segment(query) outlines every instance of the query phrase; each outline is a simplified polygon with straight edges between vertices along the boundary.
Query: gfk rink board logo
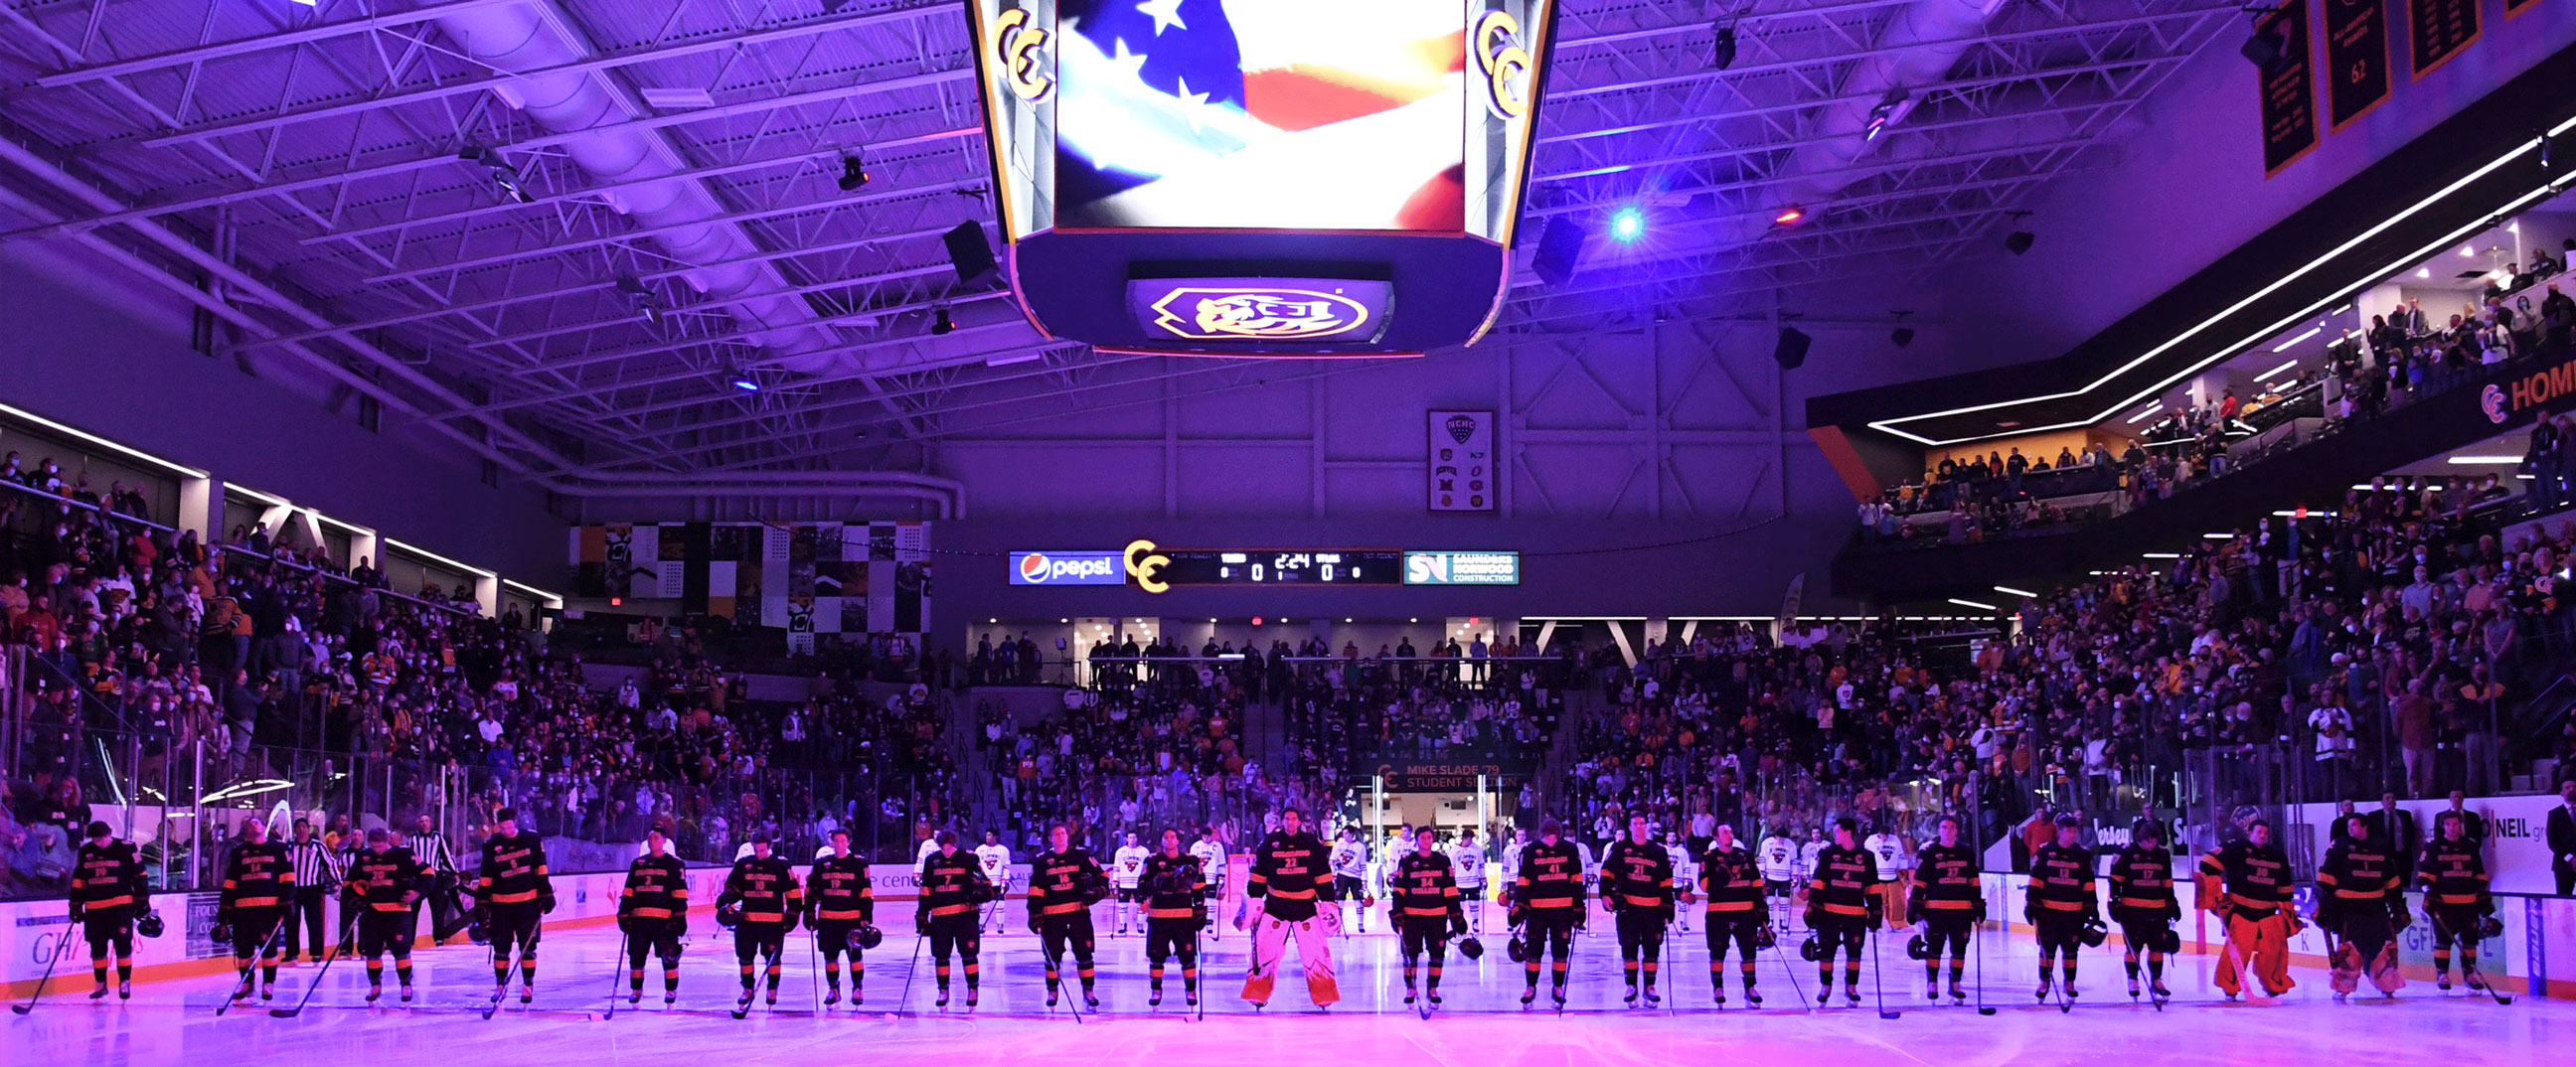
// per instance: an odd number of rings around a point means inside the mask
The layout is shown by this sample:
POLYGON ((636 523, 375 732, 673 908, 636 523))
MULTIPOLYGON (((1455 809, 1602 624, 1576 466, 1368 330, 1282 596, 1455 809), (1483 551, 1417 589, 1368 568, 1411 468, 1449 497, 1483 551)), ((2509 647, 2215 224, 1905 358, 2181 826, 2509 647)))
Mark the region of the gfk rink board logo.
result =
POLYGON ((1125 582, 1124 563, 1121 553, 1113 551, 1024 551, 1011 553, 1010 585, 1119 585, 1125 582))

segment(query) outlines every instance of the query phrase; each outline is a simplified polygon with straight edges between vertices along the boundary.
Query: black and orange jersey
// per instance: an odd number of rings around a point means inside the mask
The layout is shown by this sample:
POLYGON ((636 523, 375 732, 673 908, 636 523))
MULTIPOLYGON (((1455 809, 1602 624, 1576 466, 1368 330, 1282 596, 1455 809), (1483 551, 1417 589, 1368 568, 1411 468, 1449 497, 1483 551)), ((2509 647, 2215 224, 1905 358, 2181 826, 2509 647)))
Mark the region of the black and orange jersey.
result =
MULTIPOLYGON (((2286 853, 2277 845, 2256 845, 2240 838, 2202 855, 2200 876, 2217 883, 2218 895, 2234 913, 2256 920, 2272 917, 2293 900, 2294 890, 2286 853)), ((2204 893, 2204 900, 2210 900, 2213 895, 2204 893)))
POLYGON ((521 830, 516 836, 491 838, 482 846, 477 895, 478 903, 485 905, 541 902, 554 896, 542 841, 533 831, 521 830))
POLYGON ((1818 853, 1808 886, 1810 905, 1825 914, 1839 916, 1864 916, 1868 914, 1869 888, 1878 881, 1875 857, 1864 848, 1829 845, 1818 853))
POLYGON ((1042 853, 1033 859, 1029 895, 1031 915, 1039 916, 1069 915, 1086 909, 1105 895, 1106 873, 1088 850, 1077 845, 1060 852, 1042 853))
POLYGON ((1561 838, 1552 844, 1543 840, 1531 842, 1522 849, 1520 868, 1513 887, 1513 904, 1531 909, 1532 914, 1570 916, 1579 914, 1585 892, 1585 873, 1581 852, 1573 842, 1561 838))
POLYGON ((971 915, 985 902, 991 887, 975 855, 962 849, 952 853, 935 849, 921 865, 920 883, 921 889, 917 910, 920 916, 937 917, 971 915))
POLYGON ((1910 897, 1926 912, 1973 912, 1982 900, 1981 865, 1975 854, 1964 844, 1944 846, 1936 842, 1921 847, 1917 853, 1910 897))
POLYGON ((807 906, 814 919, 821 921, 873 923, 875 898, 866 860, 854 854, 819 858, 813 865, 807 878, 807 906))
POLYGON ((766 857, 751 855, 738 860, 729 873, 718 905, 729 903, 740 905, 740 922, 747 924, 785 924, 789 915, 801 911, 803 906, 802 891, 791 867, 784 858, 773 855, 766 857))
POLYGON ((432 873, 406 846, 392 846, 381 852, 362 850, 351 859, 344 874, 343 890, 365 910, 381 912, 408 912, 412 905, 411 897, 419 879, 432 873))
POLYGON ((1660 844, 1623 839, 1611 845, 1603 857, 1599 870, 1598 895, 1615 910, 1638 909, 1670 916, 1674 910, 1675 882, 1670 854, 1660 844))
POLYGON ((1448 858, 1437 852, 1424 854, 1417 851, 1403 856, 1397 863, 1390 881, 1392 914, 1400 919, 1432 919, 1463 915, 1461 893, 1448 858))
POLYGON ((2052 842, 2040 847, 2033 855, 2025 898, 2025 911, 2033 916, 2047 912, 2084 913, 2098 909, 2095 874, 2096 864, 2091 850, 2080 845, 2062 845, 2052 842))
POLYGON ((1144 862, 1138 881, 1144 893, 1148 919, 1197 920, 1200 916, 1199 909, 1203 903, 1204 869, 1199 859, 1184 852, 1170 855, 1157 851, 1144 862))
POLYGON ((274 841, 243 843, 235 847, 227 862, 219 903, 225 908, 259 908, 284 906, 295 888, 292 864, 285 845, 274 841))
POLYGON ((638 918, 665 919, 683 917, 689 905, 690 896, 683 863, 675 856, 666 853, 658 856, 649 854, 639 857, 631 863, 620 892, 619 915, 638 918))
POLYGON ((2316 872, 2316 886, 2319 897, 2363 904, 2383 904, 2394 893, 2402 893, 2403 885, 2391 856, 2375 842, 2347 840, 2334 844, 2316 872))
POLYGON ((112 839, 104 846, 84 841, 77 850, 70 892, 71 901, 93 911, 131 906, 138 912, 149 905, 143 870, 136 848, 131 842, 112 839))
POLYGON ((1262 901, 1264 914, 1286 921, 1301 921, 1317 914, 1319 903, 1335 900, 1327 847, 1313 833, 1276 831, 1268 835, 1254 851, 1246 883, 1246 895, 1262 901))
POLYGON ((2115 907, 2151 911, 2178 909, 2171 854, 2164 849, 2132 845, 2113 858, 2108 874, 2111 902, 2115 907))
POLYGON ((2416 883, 2426 894, 2427 903, 2443 905, 2482 905, 2488 901, 2490 877, 2476 843, 2464 837, 2456 841, 2437 838, 2427 842, 2417 865, 2416 883))
POLYGON ((1765 884, 1752 851, 1740 847, 1724 849, 1713 847, 1702 855, 1699 881, 1701 890, 1706 899, 1705 911, 1713 913, 1752 913, 1764 908, 1765 884))

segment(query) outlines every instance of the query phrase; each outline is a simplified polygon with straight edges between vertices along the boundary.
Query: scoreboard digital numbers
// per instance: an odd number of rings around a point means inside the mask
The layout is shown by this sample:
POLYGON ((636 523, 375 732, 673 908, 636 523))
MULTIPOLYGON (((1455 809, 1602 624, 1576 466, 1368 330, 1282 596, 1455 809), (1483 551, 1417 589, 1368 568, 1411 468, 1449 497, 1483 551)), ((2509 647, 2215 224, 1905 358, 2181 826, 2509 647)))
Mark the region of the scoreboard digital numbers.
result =
POLYGON ((1170 585, 1277 585, 1394 586, 1403 584, 1404 554, 1401 550, 1353 549, 1323 550, 1213 550, 1163 549, 1168 561, 1159 568, 1157 578, 1170 585))

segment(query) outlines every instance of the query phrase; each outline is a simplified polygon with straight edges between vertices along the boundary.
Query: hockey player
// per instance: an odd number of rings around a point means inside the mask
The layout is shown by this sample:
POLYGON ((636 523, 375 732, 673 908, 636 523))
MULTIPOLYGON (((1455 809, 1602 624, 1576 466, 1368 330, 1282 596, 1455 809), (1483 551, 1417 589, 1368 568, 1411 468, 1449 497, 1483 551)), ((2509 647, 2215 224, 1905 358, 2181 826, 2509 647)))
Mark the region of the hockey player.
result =
POLYGON ((1552 956, 1552 997, 1558 1005, 1565 1003, 1574 929, 1583 925, 1586 913, 1582 855, 1572 842, 1562 839, 1560 824, 1552 817, 1542 821, 1538 840, 1522 851, 1519 877, 1514 881, 1509 924, 1522 929, 1525 943, 1523 1006, 1531 1004, 1537 995, 1542 956, 1552 956))
POLYGON ((851 851, 849 831, 836 828, 830 836, 830 854, 814 863, 806 879, 806 924, 819 947, 827 989, 822 1003, 827 1007, 838 1003, 840 995, 840 958, 848 956, 852 1005, 863 1003, 863 987, 866 965, 857 935, 874 927, 874 895, 866 861, 851 851))
POLYGON ((1029 930, 1039 935, 1046 962, 1045 974, 1048 1006, 1056 1005, 1060 984, 1060 964, 1069 949, 1075 960, 1086 1006, 1097 1009, 1099 1003, 1095 990, 1095 934, 1090 908, 1105 895, 1109 880, 1088 850, 1072 844, 1069 827, 1059 822, 1049 830, 1049 851, 1033 860, 1029 900, 1029 930))
POLYGON ((2465 821, 2455 812, 2445 811, 2439 816, 2436 836, 2425 845, 2417 865, 2416 884, 2424 890, 2425 911, 2434 935, 2434 966, 2438 988, 2446 994, 2450 988, 2450 966, 2454 943, 2459 948, 2462 980, 2470 990, 2484 990, 2487 986, 2476 964, 2481 927, 2495 909, 2489 880, 2477 842, 2466 834, 2465 821))
POLYGON ((936 850, 923 865, 915 920, 916 932, 927 940, 934 959, 938 1007, 946 1007, 950 1001, 951 955, 960 956, 966 985, 966 1007, 975 1007, 979 999, 981 922, 979 908, 998 895, 999 890, 985 880, 979 860, 960 851, 954 833, 944 831, 934 838, 936 850))
POLYGON ((1864 942, 1883 898, 1871 891, 1877 880, 1874 857, 1858 846, 1856 821, 1848 817, 1836 820, 1834 840, 1816 853, 1815 865, 1808 881, 1808 900, 1804 922, 1818 940, 1819 1005, 1830 1002, 1832 965, 1838 948, 1845 958, 1845 996, 1849 1005, 1856 1006, 1862 1001, 1858 988, 1864 942))
POLYGON ((284 845, 268 841, 264 821, 254 816, 243 821, 242 840, 227 860, 217 917, 218 924, 229 928, 240 981, 232 999, 248 999, 253 989, 253 958, 259 962, 259 992, 262 999, 272 999, 279 958, 272 936, 286 917, 286 901, 293 887, 292 864, 284 845))
POLYGON ((1809 840, 1800 846, 1797 879, 1802 884, 1812 882, 1819 856, 1830 843, 1825 838, 1825 827, 1811 828, 1809 840))
POLYGON ((741 992, 735 1010, 737 1016, 748 1010, 755 993, 755 966, 765 964, 766 1004, 777 1004, 785 936, 794 930, 804 908, 803 892, 787 860, 773 854, 771 838, 766 831, 755 831, 750 839, 752 854, 734 862, 717 902, 718 915, 732 914, 741 992))
POLYGON ((1180 960, 1186 1005, 1198 1004, 1198 966, 1197 933, 1207 920, 1202 861, 1182 852, 1180 830, 1167 828, 1162 834, 1160 851, 1144 862, 1141 879, 1144 894, 1146 950, 1150 966, 1149 1006, 1159 1006, 1162 1000, 1166 960, 1177 954, 1180 960))
POLYGON ((1122 846, 1113 852, 1111 874, 1117 897, 1113 906, 1115 926, 1114 936, 1123 935, 1128 931, 1132 914, 1139 936, 1143 933, 1144 922, 1140 882, 1145 864, 1152 853, 1140 844, 1139 834, 1131 830, 1124 833, 1122 846))
POLYGON ((2228 935, 2226 949, 2219 960, 2214 980, 2230 1001, 2242 991, 2243 972, 2251 971, 2267 996, 2278 997, 2296 985, 2287 970, 2288 940, 2301 929, 2290 907, 2294 892, 2286 853, 2272 842, 2269 822, 2256 817, 2245 824, 2245 836, 2203 855, 2200 865, 2200 893, 2205 907, 2220 914, 2228 935))
POLYGON ((2332 845, 2316 872, 2316 922, 2341 941, 2330 950, 2331 982, 2337 1002, 2346 1000, 2366 971, 2383 996, 2392 996, 2404 983, 2399 971, 2395 935, 2405 925, 2404 886, 2389 848, 2371 836, 2369 820, 2358 814, 2345 819, 2346 837, 2332 845))
POLYGON ((505 996, 514 946, 522 981, 520 1003, 532 1002, 542 915, 553 910, 555 898, 540 836, 519 827, 515 808, 503 807, 497 813, 497 830, 482 848, 476 897, 478 909, 484 914, 493 961, 495 984, 492 1000, 497 1003, 505 996))
POLYGON ((1462 910, 1472 933, 1481 934, 1484 929, 1486 870, 1486 855, 1473 827, 1461 829, 1459 838, 1447 851, 1453 877, 1460 891, 1462 910))
POLYGON ((1802 880, 1798 846, 1787 827, 1776 827, 1758 846, 1757 867, 1763 878, 1770 903, 1769 916, 1779 932, 1785 933, 1790 929, 1789 918, 1795 893, 1802 880))
POLYGON ((1877 866, 1878 880, 1871 889, 1882 897, 1879 913, 1885 917, 1889 929, 1896 929, 1901 917, 1908 914, 1905 904, 1906 891, 1907 843, 1900 835, 1882 829, 1867 835, 1862 847, 1871 853, 1877 866))
POLYGON ((1954 1002, 1964 1003, 1967 995, 1962 986, 1971 935, 1987 916, 1980 878, 1981 860, 1960 839, 1960 821, 1955 815, 1941 818, 1936 842, 1919 851, 1908 901, 1908 920, 1921 925, 1925 942, 1926 1000, 1936 1000, 1940 995, 1938 981, 1942 957, 1946 948, 1949 970, 1949 994, 1954 1002))
POLYGON ((2161 980, 2166 958, 2164 943, 2182 914, 2175 894, 2171 855, 2165 847, 2161 821, 2141 818, 2132 826, 2131 845, 2114 857, 2109 870, 2110 918, 2121 927, 2128 990, 2133 999, 2139 995, 2140 957, 2145 956, 2149 994, 2156 1000, 2170 999, 2171 993, 2161 980))
POLYGON ((1373 895, 1368 892, 1369 861, 1367 848, 1357 825, 1350 825, 1343 828, 1330 853, 1330 865, 1341 926, 1361 934, 1367 933, 1366 922, 1373 904, 1373 895), (1357 908, 1356 925, 1351 922, 1349 910, 1357 908))
POLYGON ((383 956, 392 954, 402 1002, 408 1003, 415 998, 411 954, 416 926, 412 911, 418 899, 418 886, 430 868, 380 826, 366 832, 366 847, 346 866, 343 901, 356 907, 356 949, 365 957, 369 988, 366 999, 371 1004, 382 997, 383 956))
POLYGON ((1730 941, 1739 955, 1739 970, 1747 1001, 1758 1007, 1763 1001, 1757 989, 1756 957, 1768 920, 1765 903, 1769 891, 1752 853, 1739 846, 1730 824, 1716 826, 1710 849, 1698 862, 1698 885, 1706 897, 1705 922, 1710 971, 1715 1001, 1722 1005, 1726 1001, 1723 966, 1730 941))
POLYGON ((1517 881, 1520 871, 1520 860, 1529 843, 1527 828, 1516 827, 1512 833, 1511 839, 1503 845, 1498 858, 1498 873, 1500 884, 1506 891, 1517 881))
POLYGON ((1213 825, 1204 825, 1199 829, 1198 840, 1190 845, 1189 854, 1200 862, 1203 881, 1202 895, 1204 903, 1201 910, 1205 918, 1202 923, 1205 935, 1213 941, 1218 935, 1222 925, 1213 920, 1214 912, 1221 907, 1223 896, 1223 883, 1226 873, 1226 851, 1213 825))
POLYGON ((646 834, 646 853, 632 862, 620 892, 618 924, 626 939, 630 1005, 640 1002, 645 979, 645 961, 649 952, 661 960, 666 1005, 676 1002, 679 979, 680 940, 685 932, 690 895, 682 862, 668 852, 668 828, 658 821, 646 834))
MULTIPOLYGON (((1679 897, 1689 897, 1691 888, 1697 885, 1698 861, 1684 846, 1677 832, 1667 830, 1662 845, 1667 856, 1671 858, 1675 885, 1679 897)), ((1677 906, 1674 917, 1676 930, 1686 933, 1690 930, 1690 908, 1677 906)))
POLYGON ((1416 1001, 1417 962, 1428 955, 1427 995, 1431 1004, 1442 1003, 1439 990, 1448 938, 1466 931, 1461 891, 1448 858, 1438 850, 1435 834, 1424 832, 1414 839, 1415 851, 1397 861, 1389 876, 1391 919, 1399 937, 1408 1006, 1416 1001))
MULTIPOLYGON (((1011 856, 1009 848, 1000 842, 997 831, 987 830, 980 845, 974 849, 974 855, 985 881, 994 888, 996 902, 1006 898, 1009 885, 1011 856)), ((998 934, 1005 924, 1004 908, 997 905, 989 908, 990 915, 984 917, 985 929, 998 934)))
POLYGON ((1663 847, 1651 840, 1648 820, 1641 814, 1630 817, 1627 837, 1611 845, 1603 857, 1597 892, 1606 910, 1614 916, 1626 989, 1623 1001, 1633 1006, 1639 999, 1641 966, 1643 998, 1649 1007, 1661 1002, 1656 989, 1662 944, 1675 910, 1675 884, 1672 862, 1663 847))
POLYGON ((109 993, 108 970, 112 950, 118 978, 116 990, 120 999, 130 999, 134 925, 138 916, 148 909, 149 896, 137 850, 132 843, 114 838, 110 827, 104 821, 93 821, 86 827, 88 839, 76 851, 68 903, 70 919, 80 924, 90 950, 95 987, 89 998, 102 999, 109 993))
POLYGON ((1335 905, 1336 882, 1328 871, 1324 843, 1304 829, 1302 811, 1293 807, 1282 810, 1279 830, 1268 835, 1254 852, 1245 888, 1248 908, 1236 925, 1253 933, 1252 966, 1242 995, 1258 1008, 1267 1003, 1284 960, 1288 939, 1294 934, 1312 998, 1317 1007, 1328 1007, 1340 999, 1327 939, 1338 930, 1339 912, 1335 905))
POLYGON ((2046 1000, 2052 988, 2051 963, 2062 957, 2063 993, 2069 1001, 2077 997, 2078 954, 2084 925, 2098 918, 2099 907, 2095 884, 2096 865, 2091 851, 2079 843, 2081 820, 2071 813, 2056 817, 2056 839, 2033 853, 2024 901, 2026 917, 2035 929, 2039 948, 2039 984, 2034 997, 2046 1000))

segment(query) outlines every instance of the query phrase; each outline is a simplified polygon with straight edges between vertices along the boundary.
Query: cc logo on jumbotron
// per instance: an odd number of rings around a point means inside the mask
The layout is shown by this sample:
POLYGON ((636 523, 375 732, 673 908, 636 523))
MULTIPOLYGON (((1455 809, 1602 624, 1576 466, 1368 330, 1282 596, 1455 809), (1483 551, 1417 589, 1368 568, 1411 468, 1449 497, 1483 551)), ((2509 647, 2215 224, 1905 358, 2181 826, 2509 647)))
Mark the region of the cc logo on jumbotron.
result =
POLYGON ((1150 593, 1161 593, 1168 590, 1169 585, 1157 577, 1161 569, 1170 562, 1169 557, 1157 553, 1155 543, 1146 539, 1137 539, 1125 547, 1124 556, 1127 574, 1135 580, 1139 588, 1150 593))
POLYGON ((1056 84, 1047 72, 1050 56, 1046 49, 1051 36, 1048 30, 1030 25, 1026 9, 1014 8, 1000 14, 994 23, 996 57, 1001 65, 1002 79, 1017 97, 1032 103, 1043 100, 1056 84))
POLYGON ((1508 11, 1494 10, 1486 13, 1478 22, 1473 37, 1476 63, 1487 82, 1487 104, 1496 116, 1507 120, 1525 117, 1531 110, 1535 74, 1533 56, 1519 43, 1520 25, 1508 11))

